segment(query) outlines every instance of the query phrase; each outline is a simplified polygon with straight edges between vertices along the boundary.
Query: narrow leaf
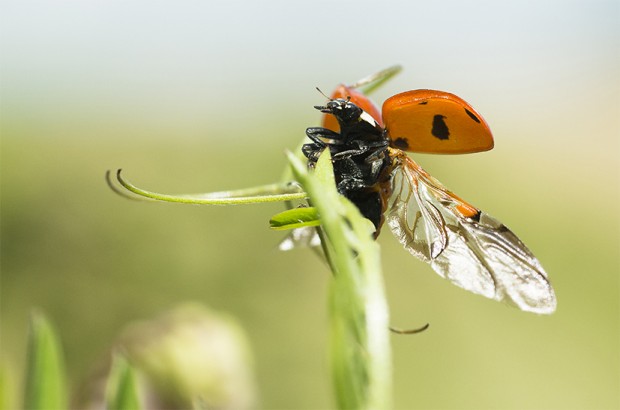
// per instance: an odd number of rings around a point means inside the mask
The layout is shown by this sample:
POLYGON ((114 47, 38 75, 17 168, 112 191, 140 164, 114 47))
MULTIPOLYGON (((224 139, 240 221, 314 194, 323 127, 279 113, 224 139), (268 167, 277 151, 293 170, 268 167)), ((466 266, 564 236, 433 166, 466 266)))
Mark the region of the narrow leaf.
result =
POLYGON ((31 317, 28 343, 27 366, 25 385, 24 408, 31 409, 59 409, 66 408, 66 385, 63 359, 60 345, 55 332, 51 325, 41 313, 33 313, 31 317))
POLYGON ((305 207, 301 208, 294 208, 274 215, 270 220, 270 228, 277 230, 295 229, 302 227, 318 226, 320 222, 319 223, 318 215, 315 208, 311 207, 305 207))

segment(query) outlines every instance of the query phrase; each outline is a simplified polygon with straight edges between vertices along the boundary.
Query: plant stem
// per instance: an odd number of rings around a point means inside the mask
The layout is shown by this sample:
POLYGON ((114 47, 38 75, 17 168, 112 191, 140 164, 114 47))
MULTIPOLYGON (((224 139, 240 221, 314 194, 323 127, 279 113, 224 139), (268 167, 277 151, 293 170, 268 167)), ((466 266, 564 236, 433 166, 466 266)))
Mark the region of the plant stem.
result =
POLYGON ((314 173, 308 173, 304 164, 293 156, 289 156, 296 177, 308 194, 311 205, 317 209, 321 223, 323 248, 334 274, 330 287, 331 365, 338 408, 367 409, 391 409, 391 352, 389 340, 389 314, 385 297, 378 245, 372 238, 373 227, 371 222, 361 216, 357 208, 336 191, 329 150, 325 150, 318 162, 314 173))

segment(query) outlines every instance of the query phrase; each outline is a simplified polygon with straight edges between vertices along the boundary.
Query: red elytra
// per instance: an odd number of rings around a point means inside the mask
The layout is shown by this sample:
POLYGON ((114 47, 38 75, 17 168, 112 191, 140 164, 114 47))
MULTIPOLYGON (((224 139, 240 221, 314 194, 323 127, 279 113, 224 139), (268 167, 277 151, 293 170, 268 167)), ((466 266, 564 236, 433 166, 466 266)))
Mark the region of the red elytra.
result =
POLYGON ((382 117, 392 146, 402 150, 421 153, 454 154, 469 153, 485 151, 492 149, 494 145, 492 134, 488 125, 481 115, 475 111, 471 105, 456 95, 440 91, 423 89, 404 92, 388 98, 384 103, 382 109, 382 117))
MULTIPOLYGON (((378 124, 386 128, 391 147, 410 152, 444 154, 458 154, 480 152, 492 149, 494 145, 493 137, 490 128, 482 116, 468 103, 456 95, 441 91, 424 89, 407 91, 390 97, 384 102, 381 114, 373 102, 363 93, 345 85, 339 85, 331 95, 332 99, 348 99, 373 117, 378 124)), ((322 126, 339 133, 340 128, 335 118, 328 114, 323 117, 322 126)))

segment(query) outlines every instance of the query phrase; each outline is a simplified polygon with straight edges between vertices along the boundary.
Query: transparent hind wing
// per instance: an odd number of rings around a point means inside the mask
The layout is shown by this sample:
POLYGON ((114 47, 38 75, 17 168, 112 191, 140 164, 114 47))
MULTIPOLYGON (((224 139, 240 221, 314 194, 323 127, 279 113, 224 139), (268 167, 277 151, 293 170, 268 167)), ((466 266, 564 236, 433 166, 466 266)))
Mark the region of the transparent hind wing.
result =
POLYGON ((417 187, 417 182, 410 179, 407 171, 402 167, 397 167, 394 172, 392 201, 390 205, 386 220, 392 232, 405 248, 415 256, 425 262, 430 263, 447 245, 448 236, 445 227, 445 221, 435 207, 423 199, 417 187))
POLYGON ((387 222, 396 237, 410 253, 431 265, 436 272, 456 285, 470 291, 498 301, 504 301, 523 310, 543 314, 553 313, 556 306, 555 294, 540 263, 521 241, 502 223, 465 202, 449 191, 404 154, 395 154, 400 164, 394 171, 394 191, 387 217, 387 222))

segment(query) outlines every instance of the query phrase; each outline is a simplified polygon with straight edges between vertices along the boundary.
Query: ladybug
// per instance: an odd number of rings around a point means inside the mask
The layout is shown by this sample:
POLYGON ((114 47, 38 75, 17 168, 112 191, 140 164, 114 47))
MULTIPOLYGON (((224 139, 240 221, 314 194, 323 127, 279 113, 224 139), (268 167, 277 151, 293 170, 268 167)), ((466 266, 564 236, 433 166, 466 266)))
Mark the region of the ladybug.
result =
POLYGON ((523 310, 543 314, 552 313, 556 307, 555 293, 542 266, 528 248, 505 225, 452 193, 408 156, 405 152, 445 154, 456 154, 480 152, 492 149, 494 145, 492 133, 486 121, 469 103, 451 93, 426 89, 407 91, 387 98, 380 111, 359 88, 368 83, 381 81, 394 74, 388 69, 350 86, 339 85, 325 105, 314 107, 323 113, 322 127, 309 127, 305 133, 311 141, 301 148, 309 167, 313 168, 324 149, 330 150, 338 192, 354 203, 363 215, 375 225, 375 238, 385 222, 402 245, 414 256, 430 264, 436 272, 456 285, 477 294, 514 305, 523 310))

